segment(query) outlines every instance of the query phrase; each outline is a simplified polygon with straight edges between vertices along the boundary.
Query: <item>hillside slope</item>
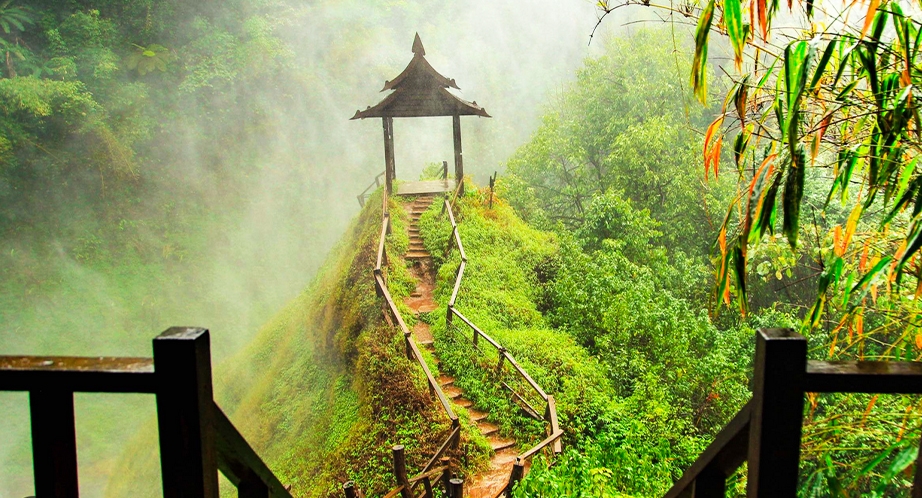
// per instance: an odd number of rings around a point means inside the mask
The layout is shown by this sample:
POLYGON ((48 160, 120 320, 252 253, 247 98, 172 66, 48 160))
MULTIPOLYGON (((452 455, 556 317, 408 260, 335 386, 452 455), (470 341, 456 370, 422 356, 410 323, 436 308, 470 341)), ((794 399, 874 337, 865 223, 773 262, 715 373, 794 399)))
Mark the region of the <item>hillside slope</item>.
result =
MULTIPOLYGON (((352 224, 309 289, 292 301, 261 329, 254 341, 240 353, 215 369, 216 400, 283 483, 291 484, 294 496, 315 497, 335 494, 344 480, 356 480, 367 493, 378 494, 391 486, 389 448, 396 443, 406 445, 409 469, 419 468, 435 449, 449 424, 430 397, 418 365, 407 360, 400 335, 384 323, 371 276, 381 217, 381 197, 372 197, 352 224)), ((155 429, 151 423, 149 429, 131 446, 107 491, 107 497, 158 495, 155 429), (138 482, 148 483, 143 493, 138 493, 138 482)), ((401 259, 392 256, 390 274, 391 292, 399 299, 409 293, 408 275, 401 259)), ((388 253, 396 256, 406 251, 405 218, 395 214, 393 234, 388 238, 388 253)))

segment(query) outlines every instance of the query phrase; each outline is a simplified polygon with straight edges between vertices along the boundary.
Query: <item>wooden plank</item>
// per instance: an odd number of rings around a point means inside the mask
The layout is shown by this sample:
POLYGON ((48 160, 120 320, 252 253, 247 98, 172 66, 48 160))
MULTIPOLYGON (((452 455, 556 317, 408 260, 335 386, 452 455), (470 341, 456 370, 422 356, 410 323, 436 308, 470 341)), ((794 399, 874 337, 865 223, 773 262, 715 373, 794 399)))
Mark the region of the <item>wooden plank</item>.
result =
POLYGON ((34 488, 36 496, 53 498, 78 498, 79 493, 73 393, 47 386, 43 389, 30 391, 30 408, 34 479, 34 488))
POLYGON ((547 446, 556 441, 563 435, 563 431, 558 430, 532 448, 527 451, 520 456, 519 455, 519 459, 524 462, 531 458, 535 454, 540 451, 547 446))
POLYGON ((459 265, 457 272, 457 275, 451 296, 448 303, 448 308, 453 308, 455 305, 458 293, 459 293, 461 283, 464 271, 466 264, 466 262, 462 260, 459 265))
POLYGON ((544 421, 535 408, 523 397, 518 393, 510 386, 506 382, 502 382, 501 385, 508 390, 509 390, 516 400, 520 402, 525 410, 531 417, 540 422, 544 421))
POLYGON ((458 228, 456 227, 453 232, 454 234, 457 247, 458 247, 462 262, 466 262, 467 260, 466 254, 463 247, 458 228))
POLYGON ((27 391, 52 387, 58 390, 74 392, 154 393, 156 389, 153 360, 149 358, 81 357, 41 356, 0 356, 0 390, 11 391, 27 391))
POLYGON ((798 483, 804 401, 803 382, 806 370, 807 340, 790 329, 761 329, 757 332, 753 382, 753 395, 747 458, 748 466, 747 495, 769 497, 796 496, 798 483))
POLYGON ((173 327, 153 340, 154 360, 158 384, 156 401, 160 444, 161 469, 164 498, 218 498, 217 462, 213 424, 214 413, 209 336, 207 329, 173 327))
MULTIPOLYGON (((547 408, 548 420, 550 427, 551 434, 558 432, 560 430, 558 420, 555 398, 551 395, 548 395, 547 400, 547 408)), ((553 452, 559 455, 562 451, 562 446, 559 438, 554 444, 553 452)))
POLYGON ((457 437, 460 431, 460 425, 456 425, 447 438, 439 448, 435 454, 430 459, 424 467, 420 474, 420 476, 427 473, 442 457, 451 444, 454 438, 457 437))
POLYGON ((503 355, 516 370, 536 392, 541 398, 547 402, 548 396, 540 386, 530 376, 514 359, 507 351, 503 351, 503 355))
POLYGON ((906 394, 922 394, 922 362, 840 361, 808 361, 804 381, 804 391, 809 392, 836 392, 906 394))
POLYGON ((713 441, 664 496, 664 498, 677 498, 686 494, 692 487, 700 474, 706 469, 720 469, 726 476, 734 471, 745 461, 749 437, 749 427, 751 412, 751 402, 748 402, 720 432, 713 441))
POLYGON ((231 483, 237 486, 250 480, 254 476, 268 488, 269 495, 273 498, 290 498, 291 496, 275 475, 266 465, 219 407, 215 404, 213 408, 218 467, 231 483))
POLYGON ((385 244, 386 236, 389 223, 389 215, 385 214, 382 219, 382 226, 380 234, 377 254, 376 265, 375 270, 380 272, 382 268, 382 264, 384 260, 385 244))
POLYGON ((455 308, 451 308, 452 313, 460 319, 479 335, 484 338, 488 342, 499 351, 503 349, 501 345, 488 335, 481 330, 455 308))
POLYGON ((449 221, 451 226, 453 230, 457 229, 457 225, 456 221, 454 217, 452 205, 449 202, 447 198, 444 201, 447 212, 449 217, 449 221))
POLYGON ((429 383, 443 407, 444 411, 453 422, 458 419, 451 407, 449 401, 438 382, 434 377, 424 359, 415 341, 412 336, 408 336, 407 341, 415 357, 422 368, 429 383))

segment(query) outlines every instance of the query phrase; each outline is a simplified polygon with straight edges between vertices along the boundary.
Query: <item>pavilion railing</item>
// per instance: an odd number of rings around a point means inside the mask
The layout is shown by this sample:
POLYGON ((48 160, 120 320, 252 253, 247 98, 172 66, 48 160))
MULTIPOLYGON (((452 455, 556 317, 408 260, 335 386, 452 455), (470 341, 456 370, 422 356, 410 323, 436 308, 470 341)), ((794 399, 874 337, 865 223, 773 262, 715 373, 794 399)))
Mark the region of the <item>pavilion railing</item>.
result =
MULTIPOLYGON (((807 340, 790 329, 762 329, 757 332, 752 398, 724 428, 714 440, 666 494, 665 498, 714 498, 726 496, 727 480, 744 462, 748 462, 747 496, 751 498, 797 497, 804 403, 805 393, 839 392, 848 393, 922 394, 922 362, 833 361, 807 361, 807 340)), ((911 497, 922 496, 922 476, 917 465, 911 497)))
POLYGON ((357 199, 361 207, 363 207, 367 199, 375 189, 381 185, 380 179, 385 175, 385 172, 381 172, 374 178, 373 182, 366 187, 361 193, 357 195, 357 199))
POLYGON ((46 357, 40 356, 0 356, 0 391, 29 391, 35 495, 44 498, 74 498, 79 497, 74 406, 74 392, 119 393, 148 393, 156 396, 163 493, 165 497, 218 498, 218 469, 235 485, 241 498, 291 498, 290 493, 273 474, 213 400, 209 332, 200 328, 173 327, 153 339, 153 358, 46 357))

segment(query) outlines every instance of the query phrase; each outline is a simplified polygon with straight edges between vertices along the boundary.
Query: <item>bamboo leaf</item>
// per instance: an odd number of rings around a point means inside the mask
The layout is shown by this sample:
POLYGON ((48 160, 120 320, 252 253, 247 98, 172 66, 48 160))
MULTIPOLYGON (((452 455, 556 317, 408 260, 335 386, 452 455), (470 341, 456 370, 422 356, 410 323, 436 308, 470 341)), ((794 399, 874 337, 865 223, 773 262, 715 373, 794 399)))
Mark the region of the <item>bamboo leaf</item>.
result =
POLYGON ((873 21, 878 8, 880 4, 880 0, 870 0, 869 7, 865 18, 865 22, 862 29, 860 38, 864 38, 873 21))
POLYGON ((707 91, 706 85, 708 38, 712 21, 715 4, 715 0, 709 0, 702 12, 700 16, 695 35, 695 53, 692 68, 691 81, 695 96, 702 104, 706 103, 707 91))
POLYGON ((731 44, 734 50, 734 58, 736 70, 740 71, 742 67, 742 58, 746 34, 743 27, 741 8, 741 0, 724 0, 723 7, 724 7, 723 18, 731 44))
POLYGON ((862 301, 870 289, 871 283, 876 279, 892 260, 892 256, 887 256, 882 259, 851 288, 850 293, 853 297, 856 291, 860 292, 855 299, 856 305, 862 301))
POLYGON ((838 40, 832 40, 827 46, 814 71, 814 74, 809 86, 810 90, 815 92, 818 90, 818 86, 821 80, 829 61, 836 49, 838 44, 838 40))

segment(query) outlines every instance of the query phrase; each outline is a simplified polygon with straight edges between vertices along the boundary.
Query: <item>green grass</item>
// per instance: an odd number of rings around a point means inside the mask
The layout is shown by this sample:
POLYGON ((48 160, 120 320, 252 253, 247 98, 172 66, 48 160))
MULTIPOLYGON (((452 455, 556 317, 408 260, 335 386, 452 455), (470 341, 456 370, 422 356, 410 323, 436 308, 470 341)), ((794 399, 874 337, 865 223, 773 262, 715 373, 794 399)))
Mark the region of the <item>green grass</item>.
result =
MULTIPOLYGON (((382 494, 392 486, 390 448, 397 443, 405 445, 410 473, 420 469, 448 433, 449 423, 437 403, 430 397, 420 367, 406 358, 402 335, 383 324, 381 300, 375 295, 372 276, 380 230, 380 196, 371 197, 309 289, 296 298, 263 327, 250 345, 216 369, 216 394, 219 403, 245 437, 296 496, 317 497, 338 494, 341 483, 353 479, 367 495, 382 494)), ((387 241, 390 264, 386 271, 392 295, 399 304, 414 289, 413 281, 400 255, 407 249, 406 215, 392 202, 393 230, 387 241)), ((118 472, 121 477, 110 485, 107 496, 145 496, 134 489, 136 476, 157 473, 153 440, 142 437, 133 444, 118 472)), ((481 444, 468 428, 462 439, 462 453, 481 444)), ((462 459, 464 473, 483 461, 462 459)), ((414 323, 404 308, 407 323, 414 323)))
MULTIPOLYGON (((557 398, 560 422, 566 434, 565 441, 570 444, 593 433, 595 428, 613 417, 616 410, 611 387, 598 363, 566 333, 549 329, 540 309, 545 299, 544 269, 553 264, 558 248, 555 235, 528 227, 500 200, 495 200, 493 209, 487 209, 481 192, 471 189, 457 205, 460 234, 468 260, 456 308, 507 349, 544 390, 557 398)), ((446 259, 442 255, 451 229, 446 216, 440 216, 441 204, 436 203, 423 216, 420 223, 422 237, 438 268, 438 281, 435 293, 440 308, 431 314, 437 351, 443 365, 478 408, 489 412, 491 421, 499 425, 501 434, 515 437, 524 449, 545 438, 545 424, 529 418, 512 402, 510 393, 500 385, 505 382, 522 395, 543 415, 545 403, 507 364, 501 373, 496 371, 498 356, 494 348, 481 338, 478 350, 473 347, 471 330, 456 317, 451 327, 446 327, 445 308, 453 287, 460 256, 456 247, 446 259)))

